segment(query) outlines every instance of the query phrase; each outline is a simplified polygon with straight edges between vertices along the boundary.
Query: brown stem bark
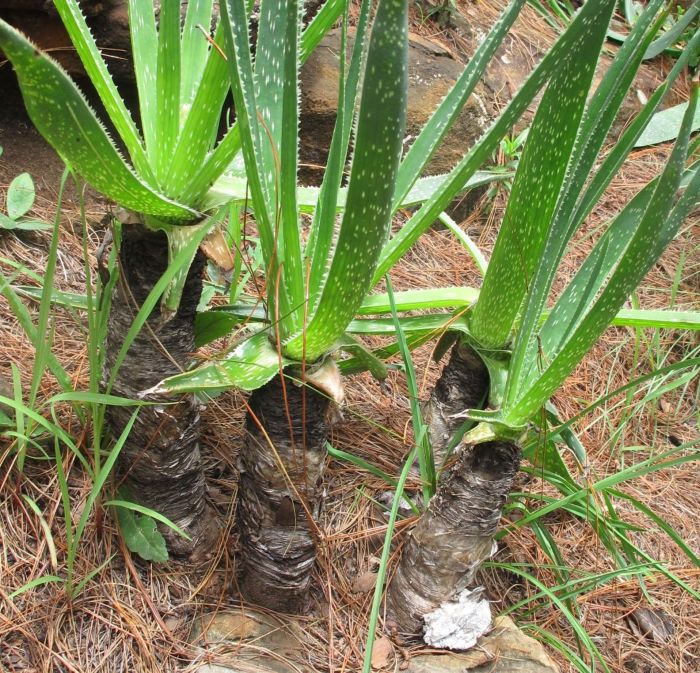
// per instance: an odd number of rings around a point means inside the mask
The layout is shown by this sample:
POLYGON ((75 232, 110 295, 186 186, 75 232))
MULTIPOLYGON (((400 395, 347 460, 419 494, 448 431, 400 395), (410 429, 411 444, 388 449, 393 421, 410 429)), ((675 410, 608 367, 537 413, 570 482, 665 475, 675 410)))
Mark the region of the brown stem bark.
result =
MULTIPOLYGON (((121 451, 117 465, 118 481, 123 481, 139 504, 158 511, 191 535, 190 542, 166 527, 160 527, 174 556, 190 556, 211 529, 211 521, 205 514, 205 484, 199 447, 200 411, 194 396, 189 394, 175 397, 148 395, 146 401, 163 403, 141 408, 135 423, 121 451)), ((160 310, 156 307, 129 349, 112 388, 112 394, 136 400, 140 392, 153 386, 163 379, 188 367, 194 350, 194 318, 202 287, 203 256, 199 252, 190 268, 178 311, 168 323, 162 324, 160 310)), ((153 232, 140 225, 124 225, 120 253, 121 275, 113 294, 106 345, 105 377, 111 372, 125 336, 139 308, 168 265, 167 237, 161 232, 153 232)), ((132 408, 108 407, 107 420, 112 435, 118 438, 133 412, 132 408)))
POLYGON ((300 387, 278 376, 251 395, 246 423, 246 436, 239 460, 240 476, 237 521, 240 538, 239 562, 241 566, 240 591, 246 600, 266 608, 287 613, 300 613, 306 610, 312 569, 316 555, 315 522, 320 511, 322 479, 326 455, 325 444, 328 432, 329 399, 309 386, 300 387))
POLYGON ((494 537, 506 498, 512 487, 513 480, 519 466, 520 450, 517 446, 502 442, 490 442, 472 446, 463 446, 458 450, 455 462, 441 477, 437 492, 404 545, 400 562, 388 591, 387 607, 401 634, 405 636, 422 635, 423 616, 455 596, 472 582, 481 563, 491 556, 494 537))
MULTIPOLYGON (((405 543, 398 567, 387 593, 387 605, 389 613, 401 634, 409 637, 422 635, 423 617, 444 602, 452 598, 471 583, 481 562, 491 555, 493 540, 505 501, 519 466, 520 450, 517 446, 502 442, 489 442, 474 446, 464 445, 459 447, 440 476, 437 492, 405 543)), ((481 408, 485 402, 489 383, 488 371, 480 357, 465 343, 459 341, 453 348, 449 359, 424 410, 429 425, 437 465, 443 459, 450 440, 464 420, 452 416, 469 408, 481 408)))

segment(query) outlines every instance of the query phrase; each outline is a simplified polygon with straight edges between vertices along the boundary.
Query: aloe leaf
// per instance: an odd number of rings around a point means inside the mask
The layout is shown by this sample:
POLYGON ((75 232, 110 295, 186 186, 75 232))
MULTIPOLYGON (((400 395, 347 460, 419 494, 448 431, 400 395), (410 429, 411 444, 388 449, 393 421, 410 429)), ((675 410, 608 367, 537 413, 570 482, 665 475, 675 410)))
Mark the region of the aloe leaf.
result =
MULTIPOLYGON (((235 122, 225 134, 223 138, 206 160, 198 174, 191 179, 188 189, 182 196, 182 200, 188 203, 197 203, 204 198, 207 191, 210 187, 231 165, 241 148, 240 128, 235 122)), ((323 37, 334 24, 343 9, 344 0, 328 0, 305 30, 302 36, 300 48, 300 60, 304 63, 323 37)))
MULTIPOLYGON (((212 0, 188 0, 181 41, 180 105, 189 105, 193 103, 209 58, 209 44, 206 38, 209 34, 211 26, 213 4, 212 0)), ((217 116, 222 107, 216 107, 217 116)))
POLYGON ((156 127, 157 123, 157 75, 158 39, 153 4, 140 0, 129 0, 128 9, 133 64, 138 94, 140 119, 146 146, 146 153, 152 161, 157 145, 156 127))
POLYGON ((642 328, 658 328, 669 329, 700 330, 700 312, 694 311, 686 311, 642 309, 620 309, 612 321, 612 325, 642 328))
POLYGON ((539 63, 502 113, 459 163, 451 171, 435 192, 384 247, 372 283, 376 284, 447 207, 452 199, 488 158, 554 72, 560 67, 563 57, 584 50, 600 13, 609 13, 613 0, 588 0, 572 21, 570 25, 539 63))
POLYGON ((339 72, 338 111, 323 180, 306 249, 307 258, 311 260, 308 284, 309 288, 309 306, 314 307, 318 299, 327 270, 328 254, 337 233, 336 214, 341 198, 346 198, 346 190, 341 190, 340 186, 342 181, 351 134, 353 114, 357 98, 359 84, 361 63, 365 47, 370 7, 371 3, 365 0, 361 6, 351 60, 346 76, 347 27, 348 19, 347 3, 342 27, 339 72))
POLYGON ((159 18, 157 64, 156 130, 156 146, 149 149, 149 155, 156 168, 156 177, 161 188, 165 188, 165 181, 176 144, 180 127, 180 70, 181 66, 180 53, 180 1, 161 2, 159 18))
MULTIPOLYGON (((250 191, 251 199, 255 212, 265 260, 274 260, 274 229, 275 213, 268 210, 271 199, 267 189, 274 175, 267 174, 263 163, 262 131, 258 118, 258 104, 256 100, 256 90, 248 31, 248 18, 244 0, 227 0, 221 3, 221 19, 224 30, 224 41, 230 80, 237 116, 237 123, 250 191)), ((269 268, 270 278, 276 278, 275 267, 269 268)))
MULTIPOLYGON (((652 26, 652 21, 661 4, 661 0, 654 0, 641 17, 629 38, 620 50, 595 92, 581 122, 578 143, 573 149, 570 163, 572 167, 568 175, 545 237, 543 249, 534 267, 533 276, 528 282, 526 303, 514 348, 509 385, 506 395, 511 402, 517 394, 520 371, 532 363, 536 356, 534 333, 550 292, 560 261, 565 253, 567 245, 580 223, 577 203, 611 126, 627 91, 641 62, 643 52, 663 19, 663 14, 652 26)), ((622 160, 630 148, 627 142, 615 148, 614 152, 619 152, 618 160, 622 160)), ((613 174, 606 174, 606 179, 610 180, 613 174)))
MULTIPOLYGON (((423 289, 394 292, 394 298, 396 310, 402 312, 413 310, 420 310, 446 308, 457 308, 471 306, 478 298, 479 290, 468 287, 449 287, 445 288, 423 289)), ((368 295, 356 313, 359 315, 367 315, 387 313, 391 313, 391 304, 387 293, 368 295)))
POLYGON ((700 5, 695 4, 687 9, 682 17, 677 20, 670 29, 663 31, 662 35, 650 45, 644 54, 644 59, 647 60, 656 57, 675 44, 695 19, 700 12, 700 5))
POLYGON ((653 92, 647 103, 625 130, 618 141, 603 162, 600 168, 586 187, 579 200, 571 221, 577 225, 582 222, 596 204, 603 193, 646 127, 661 101, 670 90, 673 83, 686 68, 692 55, 700 46, 700 31, 697 31, 689 42, 687 47, 677 59, 663 84, 653 92))
MULTIPOLYGON (((208 191, 206 196, 199 204, 200 209, 205 212, 231 202, 243 204, 250 198, 246 179, 232 174, 225 174, 218 178, 208 191)), ((444 175, 422 177, 415 183, 402 202, 400 207, 409 207, 419 205, 432 197, 442 184, 450 176, 444 175)), ((495 182, 508 180, 513 177, 515 173, 497 173, 490 171, 476 171, 456 193, 462 193, 474 188, 495 182)), ((313 212, 319 207, 320 199, 320 191, 319 187, 297 186, 297 206, 301 212, 313 212)), ((347 187, 340 187, 337 192, 335 207, 336 211, 341 211, 346 207, 347 193, 347 187)), ((190 203, 183 195, 182 201, 190 203)), ((313 284, 310 279, 309 285, 313 284)))
POLYGON ((582 316, 576 329, 571 331, 554 319, 543 327, 540 344, 553 344, 556 350, 542 353, 540 361, 544 371, 538 373, 533 370, 526 383, 520 386, 521 393, 515 403, 505 404, 502 413, 507 422, 517 424, 530 417, 562 382, 613 319, 617 311, 670 242, 687 215, 697 202, 700 191, 700 175, 696 174, 681 197, 674 203, 683 173, 692 121, 698 98, 698 86, 694 83, 690 104, 686 113, 678 140, 662 174, 655 183, 645 208, 641 212, 628 206, 627 211, 637 218, 638 223, 624 250, 620 253, 605 285, 594 298, 582 296, 581 305, 574 305, 575 314, 582 316), (566 333, 564 339, 550 333, 562 331, 566 333))
POLYGON ((598 12, 588 26, 588 38, 584 48, 573 52, 563 60, 548 85, 530 129, 480 295, 472 316, 472 330, 479 343, 487 347, 501 347, 508 341, 516 316, 527 293, 537 264, 547 239, 548 228, 567 175, 589 90, 615 3, 608 3, 604 11, 598 12))
MULTIPOLYGON (((468 330, 465 320, 450 314, 430 314, 419 316, 404 316, 400 318, 401 329, 407 333, 422 332, 432 332, 434 337, 448 330, 466 334, 468 330)), ((359 334, 379 336, 384 335, 396 335, 395 324, 391 318, 359 318, 351 321, 347 327, 347 332, 351 334, 359 334)))
POLYGON ((388 375, 388 368, 381 359, 377 357, 368 349, 350 334, 344 334, 336 344, 337 349, 353 356, 363 369, 369 371, 377 380, 384 380, 388 375))
POLYGON ((513 0, 503 13, 479 47, 458 79, 423 128, 402 160, 397 176, 393 207, 394 211, 398 209, 402 201, 433 155, 439 145, 462 110, 468 98, 472 93, 492 58, 524 6, 526 0, 513 0))
POLYGON ((205 233, 209 231, 214 222, 211 217, 200 224, 187 227, 172 227, 165 229, 168 240, 169 266, 178 270, 165 289, 161 302, 161 308, 166 315, 174 315, 178 309, 191 264, 197 252, 197 248, 192 245, 195 240, 202 241, 205 233), (183 258, 187 255, 188 259, 183 258))
POLYGON ((138 177, 124 161, 103 127, 73 82, 55 62, 39 51, 17 31, 0 19, 0 46, 14 65, 28 113, 37 128, 63 159, 100 192, 124 206, 135 211, 183 222, 193 221, 197 216, 197 212, 160 194, 138 177))
POLYGON ((283 344, 285 354, 296 359, 308 358, 312 362, 323 354, 340 336, 367 293, 374 269, 391 224, 391 205, 394 181, 401 153, 405 121, 407 74, 407 7, 403 0, 381 0, 378 5, 369 43, 355 138, 355 149, 349 181, 347 202, 325 283, 304 334, 299 334, 283 344))
POLYGON ((146 180, 151 180, 153 176, 138 130, 114 83, 82 13, 77 0, 55 0, 54 5, 79 56, 83 65, 101 100, 110 119, 124 143, 134 165, 146 180))
POLYGON ((34 202, 35 196, 35 190, 34 183, 30 175, 26 172, 18 175, 11 182, 7 190, 6 199, 6 204, 7 214, 11 220, 16 220, 25 215, 31 208, 34 202))
POLYGON ((479 248, 474 242, 457 224, 446 212, 442 212, 438 219, 458 240, 471 256, 482 278, 485 274, 488 266, 488 262, 479 248))
POLYGON ((280 339, 302 327, 305 292, 296 194, 298 163, 299 85, 299 46, 302 4, 294 0, 268 0, 262 7, 255 63, 255 74, 258 87, 256 94, 259 115, 264 131, 261 137, 263 170, 267 175, 269 195, 273 199, 268 206, 275 215, 275 231, 277 238, 275 262, 281 269, 281 287, 277 289, 280 339))
MULTIPOLYGON (((226 61, 217 48, 211 47, 205 67, 197 84, 192 103, 183 105, 189 108, 170 163, 168 175, 165 181, 167 192, 177 196, 187 203, 194 202, 185 199, 195 199, 189 188, 194 172, 202 165, 215 142, 220 120, 220 115, 229 87, 226 61)), ((220 26, 213 38, 215 44, 221 43, 223 36, 220 26)), ((205 36, 197 31, 201 40, 208 46, 205 36)))
POLYGON ((248 338, 235 348, 220 361, 211 361, 197 369, 170 377, 161 382, 153 391, 158 393, 217 392, 233 388, 250 391, 259 388, 273 378, 283 367, 293 362, 280 355, 271 341, 269 331, 263 330, 248 338))

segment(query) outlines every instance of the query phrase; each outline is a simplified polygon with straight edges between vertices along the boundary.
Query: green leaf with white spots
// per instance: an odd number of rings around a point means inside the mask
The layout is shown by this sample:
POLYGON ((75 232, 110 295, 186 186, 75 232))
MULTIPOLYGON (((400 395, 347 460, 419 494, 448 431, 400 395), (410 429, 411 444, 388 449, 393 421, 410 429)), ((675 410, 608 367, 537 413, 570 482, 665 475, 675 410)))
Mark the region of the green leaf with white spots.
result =
MULTIPOLYGON (((205 67, 197 86, 192 104, 184 104, 189 108, 171 160, 168 174, 165 180, 167 192, 189 203, 195 202, 196 197, 191 188, 193 173, 197 173, 215 144, 221 113, 229 88, 226 60, 216 47, 212 47, 209 51, 205 67)), ((220 46, 224 38, 220 26, 212 39, 220 46)), ((197 31, 201 39, 208 46, 205 36, 197 31)))
POLYGON ((537 366, 531 368, 531 374, 518 388, 521 392, 514 404, 507 400, 500 414, 511 425, 526 421, 558 387, 597 339, 673 238, 687 215, 700 201, 700 174, 696 173, 685 191, 677 198, 687 154, 688 142, 698 98, 698 86, 695 82, 678 140, 662 174, 653 184, 653 190, 645 191, 629 204, 624 213, 636 227, 625 241, 622 234, 612 235, 597 248, 594 257, 573 280, 576 286, 574 291, 564 293, 542 330, 540 341, 542 350, 537 366), (573 319, 577 325, 575 329, 569 329, 568 318, 573 319), (607 273, 604 285, 595 275, 607 273), (602 288, 596 292, 596 283, 602 288))
POLYGON ((261 4, 255 60, 256 106, 261 128, 261 172, 267 187, 268 212, 273 213, 276 238, 274 262, 269 277, 279 284, 275 296, 279 318, 280 339, 302 328, 305 293, 297 199, 299 101, 299 46, 302 17, 302 4, 295 0, 267 0, 261 4), (276 269, 280 269, 279 282, 276 275, 276 269))
POLYGON ((152 3, 139 0, 129 0, 128 9, 133 64, 138 93, 140 119, 146 146, 146 152, 152 163, 157 147, 157 136, 156 132, 157 120, 157 74, 158 40, 154 10, 152 3))
POLYGON ((568 28, 546 54, 508 105, 487 131, 448 175, 435 192, 384 247, 372 283, 376 284, 432 223, 436 221, 441 213, 446 210, 450 202, 482 165, 487 161, 502 139, 525 111, 540 90, 569 54, 584 52, 601 13, 609 13, 614 0, 588 0, 572 21, 568 28))
POLYGON ((341 188, 350 141, 359 88, 362 60, 365 53, 367 30, 371 5, 370 0, 364 0, 361 5, 350 63, 346 73, 347 36, 349 15, 347 1, 342 25, 339 63, 338 110, 322 184, 306 248, 306 255, 311 263, 308 280, 309 294, 308 301, 310 306, 315 306, 322 288, 328 269, 328 257, 337 233, 336 214, 341 201, 344 207, 348 190, 341 188))
POLYGON ((35 48, 23 35, 0 19, 0 46, 14 66, 28 113, 37 128, 63 159, 101 193, 132 210, 183 223, 196 219, 196 212, 163 196, 139 178, 124 161, 112 141, 76 86, 58 64, 35 48))
POLYGON ((134 165, 147 181, 153 177, 140 135, 116 87, 82 13, 77 0, 55 0, 53 4, 58 12, 74 47, 117 132, 123 141, 134 165))
MULTIPOLYGON (((604 74, 589 104, 581 121, 576 145, 571 148, 570 169, 562 186, 557 205, 550 218, 542 222, 543 239, 539 239, 540 253, 529 260, 534 265, 523 270, 528 283, 519 297, 519 302, 526 296, 522 319, 513 351, 507 397, 511 402, 515 396, 521 370, 528 368, 537 357, 537 346, 534 334, 550 293, 559 264, 565 253, 567 245, 581 222, 577 214, 578 205, 592 169, 598 160, 599 153, 627 92, 641 63, 645 49, 657 31, 662 18, 653 21, 663 0, 654 0, 641 16, 629 38, 619 51, 611 65, 604 74)), ((631 148, 628 142, 614 148, 613 153, 620 162, 631 148)), ((489 320, 485 307, 480 320, 488 326, 489 320)), ((609 181, 614 173, 607 173, 604 177, 609 181)), ((515 240, 514 254, 520 254, 515 240)))
POLYGON ((530 129, 480 295, 472 317, 472 330, 479 343, 490 348, 502 347, 509 340, 514 321, 527 293, 547 238, 550 224, 561 193, 566 189, 565 178, 568 174, 589 90, 615 3, 611 1, 588 22, 585 48, 571 52, 561 60, 546 89, 530 129))
POLYGON ((237 117, 237 124, 249 187, 251 200, 255 213, 265 260, 273 260, 275 244, 274 229, 275 213, 270 211, 269 206, 271 200, 268 190, 270 176, 266 174, 263 159, 262 138, 263 130, 258 118, 258 104, 256 98, 256 87, 248 31, 248 18, 244 0, 226 0, 220 4, 221 20, 225 35, 224 43, 231 86, 237 117))
POLYGON ((189 0, 182 32, 181 45, 180 100, 181 105, 191 105, 200 86, 209 56, 210 47, 207 38, 211 27, 213 4, 212 0, 189 0))
POLYGON ((439 145, 461 112, 466 102, 481 78, 492 58, 524 6, 526 0, 513 0, 482 42, 456 82, 426 123, 406 154, 401 163, 397 176, 393 207, 396 212, 402 201, 423 171, 439 145))
POLYGON ((197 369, 168 378, 161 382, 153 391, 163 393, 206 392, 214 393, 233 388, 250 391, 261 387, 279 373, 281 367, 295 363, 280 355, 272 342, 268 330, 263 330, 246 339, 220 360, 213 359, 197 369))
MULTIPOLYGON (((210 186, 228 170, 241 149, 240 127, 235 122, 228 130, 213 152, 210 153, 200 171, 190 182, 188 189, 182 195, 182 200, 188 203, 198 203, 203 199, 208 199, 205 195, 210 186)), ((302 36, 300 52, 301 64, 305 62, 321 40, 334 24, 343 9, 344 0, 328 0, 305 30, 302 36)))
POLYGON ((595 174, 583 192, 577 204, 576 210, 572 217, 572 222, 579 224, 584 220, 594 207, 626 158, 647 126, 662 100, 670 91, 673 84, 681 73, 685 71, 693 55, 700 47, 700 31, 698 30, 689 42, 687 47, 675 61, 671 70, 661 86, 652 93, 647 103, 628 125, 613 148, 604 159, 600 168, 595 174))
POLYGON ((317 305, 312 308, 310 320, 304 331, 283 344, 285 355, 297 359, 317 360, 340 337, 366 294, 382 247, 388 235, 391 222, 391 207, 394 183, 402 148, 405 119, 407 80, 407 6, 402 0, 380 0, 370 36, 355 137, 355 147, 348 188, 348 197, 332 259, 317 305))
POLYGON ((167 176, 180 129, 180 70, 181 66, 180 41, 180 0, 169 0, 161 3, 159 17, 156 86, 156 123, 155 127, 156 141, 155 147, 149 149, 149 156, 155 168, 156 178, 160 187, 164 189, 167 176))
POLYGON ((35 196, 35 190, 34 183, 30 175, 25 172, 15 177, 11 182, 8 188, 6 198, 6 205, 7 213, 10 219, 16 220, 26 214, 31 208, 34 202, 35 196))

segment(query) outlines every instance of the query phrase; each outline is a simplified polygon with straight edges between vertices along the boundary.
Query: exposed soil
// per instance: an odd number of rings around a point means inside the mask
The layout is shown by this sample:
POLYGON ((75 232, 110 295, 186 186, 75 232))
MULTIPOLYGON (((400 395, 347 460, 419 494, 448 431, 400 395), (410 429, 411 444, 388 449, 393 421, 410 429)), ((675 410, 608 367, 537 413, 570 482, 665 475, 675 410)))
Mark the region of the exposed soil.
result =
MULTIPOLYGON (((223 522, 218 542, 198 567, 170 563, 159 567, 139 561, 125 549, 111 515, 89 517, 75 570, 78 581, 100 567, 76 599, 70 602, 60 584, 39 585, 11 601, 7 595, 27 582, 48 574, 66 575, 65 517, 52 461, 28 459, 23 480, 16 475, 10 439, 0 439, 0 671, 143 672, 195 671, 205 662, 227 662, 236 656, 225 644, 206 652, 186 641, 196 615, 236 605, 234 513, 236 498, 236 455, 243 438, 244 397, 235 391, 217 398, 204 413, 205 436, 202 447, 211 504, 223 522), (40 507, 56 543, 57 567, 53 566, 45 533, 22 495, 30 496, 40 507)), ((356 671, 361 668, 372 585, 358 580, 375 570, 385 531, 385 519, 374 503, 387 488, 385 482, 348 464, 331 461, 326 471, 327 498, 321 521, 322 539, 309 617, 298 619, 309 639, 308 664, 319 671, 356 671)), ((661 572, 649 572, 642 585, 634 575, 589 588, 577 600, 578 617, 615 673, 691 673, 700 669, 700 603, 661 572), (628 616, 641 606, 665 612, 674 630, 664 643, 634 633, 628 616)), ((698 383, 696 379, 645 404, 643 391, 626 400, 618 395, 579 421, 575 427, 591 461, 583 478, 592 482, 687 442, 698 441, 698 383)), ((570 417, 636 375, 678 360, 700 346, 696 337, 678 331, 646 332, 611 327, 554 399, 563 417, 570 417)), ((331 444, 356 454, 396 476, 411 445, 410 408, 404 378, 394 371, 384 386, 365 374, 348 379, 344 421, 333 427, 331 444)), ((35 178, 38 196, 32 215, 52 222, 63 165, 27 120, 9 68, 0 66, 0 146, 0 209, 11 178, 26 170, 35 178)), ((700 309, 700 214, 696 212, 637 291, 643 308, 700 309)), ((699 555, 700 529, 696 512, 700 494, 696 463, 686 463, 621 484, 619 488, 654 510, 699 555)), ((480 284, 475 265, 449 232, 439 229, 428 232, 391 274, 395 288, 480 284)), ((598 228, 654 174, 670 148, 663 146, 635 152, 586 224, 563 265, 558 287, 574 272, 591 246, 598 228)), ((613 570, 615 564, 589 525, 559 510, 544 520, 574 577, 613 570)), ((632 540, 695 591, 700 591, 700 569, 662 532, 628 503, 619 499, 616 513, 634 528, 632 540)), ((85 285, 78 192, 70 187, 61 210, 62 233, 55 285, 62 290, 82 293, 85 285)), ((84 388, 89 374, 82 314, 57 308, 52 321, 53 351, 70 372, 78 389, 84 388)), ((514 527, 501 541, 497 561, 528 564, 527 571, 548 587, 556 584, 549 560, 531 529, 514 527)), ((11 234, 0 230, 0 268, 7 278, 16 273, 8 259, 42 275, 48 252, 50 233, 11 234)), ((10 362, 18 365, 25 391, 30 386, 33 351, 4 299, 0 297, 0 374, 8 376, 10 362)), ((546 599, 515 611, 521 626, 535 637, 544 628, 576 651, 576 639, 559 610, 546 599)), ((481 575, 496 612, 537 594, 537 588, 511 572, 490 569, 481 575)), ((460 226, 489 253, 506 203, 501 193, 493 203, 483 199, 460 226)), ((101 241, 108 202, 87 190, 88 243, 94 273, 94 252, 101 241)), ((64 455, 75 520, 83 509, 92 483, 70 455, 64 455)), ((415 352, 415 365, 425 400, 439 372, 428 345, 415 352)), ((464 38, 458 31, 442 32, 425 21, 416 28, 459 55, 464 38)), ((522 473, 517 489, 533 494, 527 503, 536 508, 536 497, 556 494, 536 475, 522 473)), ((57 420, 88 449, 89 441, 66 406, 58 405, 57 420)), ((385 670, 397 670, 422 647, 392 648, 385 670)), ((60 391, 49 375, 40 385, 40 402, 60 391)), ((397 526, 397 551, 414 520, 405 519, 397 526)), ((530 12, 518 29, 531 35, 537 22, 530 12)), ((574 670, 554 647, 547 648, 566 673, 574 670)), ((16 281, 31 285, 31 279, 20 274, 16 281)), ((35 317, 38 306, 27 303, 35 317)))

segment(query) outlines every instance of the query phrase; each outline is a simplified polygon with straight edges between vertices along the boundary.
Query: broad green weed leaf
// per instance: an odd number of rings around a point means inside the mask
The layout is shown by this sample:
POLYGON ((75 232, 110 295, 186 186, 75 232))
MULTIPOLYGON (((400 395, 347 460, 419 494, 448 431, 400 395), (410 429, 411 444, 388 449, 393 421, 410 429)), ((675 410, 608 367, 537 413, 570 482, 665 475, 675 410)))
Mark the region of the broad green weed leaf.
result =
POLYGON ((190 208, 176 203, 160 194, 136 176, 120 155, 114 144, 76 86, 63 70, 50 58, 36 49, 23 35, 0 19, 0 46, 15 68, 27 110, 35 126, 62 158, 100 192, 124 206, 133 210, 181 222, 195 220, 198 214, 190 208))
MULTIPOLYGON (((675 139, 679 133, 684 114, 689 104, 686 102, 661 111, 654 114, 647 126, 635 144, 635 148, 647 146, 669 141, 675 139)), ((692 124, 693 131, 697 130, 700 126, 700 109, 695 114, 692 124)))
POLYGON ((12 220, 16 220, 26 214, 33 205, 35 197, 35 190, 34 183, 30 175, 25 172, 15 177, 9 185, 6 198, 6 202, 7 214, 12 220))
POLYGON ((140 514, 124 507, 118 506, 117 511, 120 528, 126 544, 130 551, 137 554, 145 560, 163 563, 167 561, 169 557, 164 538, 158 530, 154 519, 146 515, 140 514))
POLYGON ((26 231, 44 231, 53 229, 53 225, 44 222, 33 220, 22 220, 16 221, 0 213, 0 229, 26 231))

